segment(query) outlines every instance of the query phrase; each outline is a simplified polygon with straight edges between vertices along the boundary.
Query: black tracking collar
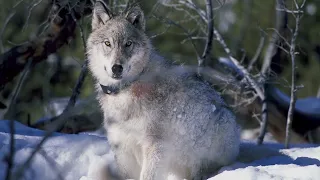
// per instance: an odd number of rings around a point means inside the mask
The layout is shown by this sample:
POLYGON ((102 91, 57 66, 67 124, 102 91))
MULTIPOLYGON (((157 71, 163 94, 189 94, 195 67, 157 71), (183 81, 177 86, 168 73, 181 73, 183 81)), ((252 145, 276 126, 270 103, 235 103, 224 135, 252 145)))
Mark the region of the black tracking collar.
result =
POLYGON ((106 94, 110 95, 114 94, 118 94, 120 90, 120 88, 115 86, 105 86, 101 84, 100 84, 102 91, 106 94))

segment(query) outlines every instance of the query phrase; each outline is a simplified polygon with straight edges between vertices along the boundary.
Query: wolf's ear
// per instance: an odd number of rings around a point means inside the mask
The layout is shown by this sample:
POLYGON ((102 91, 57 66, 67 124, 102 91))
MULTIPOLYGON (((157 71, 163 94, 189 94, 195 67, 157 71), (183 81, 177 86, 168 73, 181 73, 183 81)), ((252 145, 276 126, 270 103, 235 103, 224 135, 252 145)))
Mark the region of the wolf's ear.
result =
POLYGON ((93 12, 92 23, 92 29, 94 30, 100 27, 106 23, 106 22, 112 18, 112 14, 108 7, 107 6, 103 1, 97 0, 94 6, 93 12))
POLYGON ((126 19, 137 28, 143 31, 145 30, 145 19, 144 14, 140 7, 136 5, 132 7, 131 7, 126 14, 126 19))

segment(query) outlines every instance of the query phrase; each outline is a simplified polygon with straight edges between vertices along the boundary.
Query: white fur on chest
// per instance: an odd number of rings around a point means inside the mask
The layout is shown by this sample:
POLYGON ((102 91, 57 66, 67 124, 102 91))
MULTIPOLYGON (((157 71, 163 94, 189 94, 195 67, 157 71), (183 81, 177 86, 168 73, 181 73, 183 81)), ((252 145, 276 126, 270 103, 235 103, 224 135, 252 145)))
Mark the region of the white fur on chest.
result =
POLYGON ((107 116, 121 119, 123 115, 129 113, 128 111, 133 102, 132 99, 128 93, 121 93, 121 94, 114 96, 116 95, 102 95, 100 98, 100 104, 103 110, 105 117, 107 116))
POLYGON ((146 126, 147 120, 144 116, 145 112, 136 112, 140 110, 139 106, 128 92, 124 92, 116 96, 110 95, 103 95, 100 99, 100 103, 104 113, 104 125, 107 132, 107 136, 111 144, 121 144, 124 148, 133 147, 137 145, 145 136, 144 132, 146 126))

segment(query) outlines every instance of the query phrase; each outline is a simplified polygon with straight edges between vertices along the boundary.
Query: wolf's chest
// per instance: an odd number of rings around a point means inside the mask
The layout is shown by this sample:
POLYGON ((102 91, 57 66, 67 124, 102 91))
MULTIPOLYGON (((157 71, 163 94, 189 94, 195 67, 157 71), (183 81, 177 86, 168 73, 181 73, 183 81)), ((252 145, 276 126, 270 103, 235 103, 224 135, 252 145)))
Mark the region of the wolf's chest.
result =
POLYGON ((109 117, 115 120, 121 120, 125 121, 131 114, 132 113, 131 109, 133 108, 133 102, 131 97, 126 94, 122 94, 117 96, 110 95, 106 95, 100 98, 100 102, 105 118, 109 117))
POLYGON ((100 98, 100 103, 104 112, 108 114, 108 116, 115 117, 115 118, 121 116, 131 116, 135 114, 145 114, 140 111, 142 111, 146 109, 148 109, 153 100, 157 99, 158 94, 155 87, 153 83, 147 83, 138 82, 134 83, 129 87, 118 94, 116 95, 105 95, 100 98), (149 107, 144 107, 144 106, 148 106, 149 107))

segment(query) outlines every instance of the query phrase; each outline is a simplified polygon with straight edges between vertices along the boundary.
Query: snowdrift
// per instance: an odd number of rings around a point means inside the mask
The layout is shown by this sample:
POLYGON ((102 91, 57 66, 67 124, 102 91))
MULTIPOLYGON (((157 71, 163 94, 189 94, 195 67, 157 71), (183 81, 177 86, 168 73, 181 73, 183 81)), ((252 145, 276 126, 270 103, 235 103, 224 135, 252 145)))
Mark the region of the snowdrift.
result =
MULTIPOLYGON (((114 167, 113 160, 113 154, 109 149, 107 141, 102 132, 94 132, 90 133, 84 133, 75 135, 55 133, 42 147, 33 160, 31 164, 24 174, 25 179, 40 180, 52 180, 56 179, 75 180, 96 180, 104 165, 108 164, 114 167)), ((265 158, 249 163, 243 163, 237 162, 220 170, 219 174, 209 179, 212 180, 240 179, 249 180, 279 179, 284 180, 298 179, 305 180, 320 180, 320 146, 308 144, 296 146, 288 150, 282 149, 283 145, 270 142, 267 146, 278 150, 289 156, 278 156, 265 158)), ((17 122, 15 124, 15 159, 14 157, 15 168, 24 163, 42 138, 45 132, 27 127, 17 122)), ((2 161, 0 161, 0 179, 4 179, 7 166, 5 159, 9 152, 10 138, 9 121, 0 120, 0 157, 2 161)))

